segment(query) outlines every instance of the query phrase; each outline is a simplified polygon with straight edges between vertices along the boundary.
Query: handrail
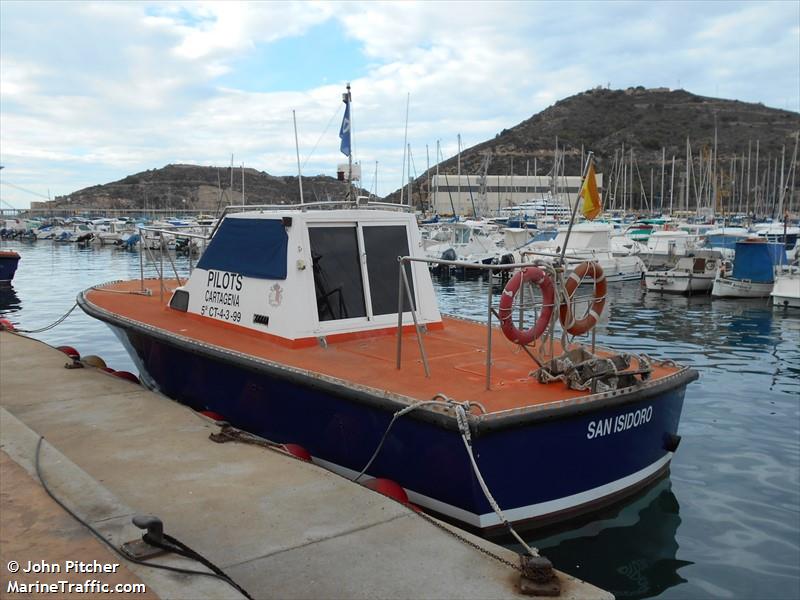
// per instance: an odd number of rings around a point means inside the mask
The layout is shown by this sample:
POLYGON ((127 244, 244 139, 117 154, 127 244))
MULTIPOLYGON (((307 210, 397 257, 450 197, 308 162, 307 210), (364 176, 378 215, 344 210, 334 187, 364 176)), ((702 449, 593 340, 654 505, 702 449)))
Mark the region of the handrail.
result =
MULTIPOLYGON (((166 247, 165 234, 180 238, 192 238, 202 240, 204 243, 209 240, 210 236, 189 231, 182 231, 181 228, 193 228, 199 226, 193 225, 176 226, 169 229, 144 225, 137 226, 139 234, 141 247, 140 256, 140 271, 141 289, 144 290, 144 266, 142 257, 146 252, 148 263, 152 261, 158 273, 161 297, 162 301, 165 288, 164 281, 164 251, 166 247), (159 242, 159 253, 158 260, 151 254, 151 248, 146 244, 149 238, 145 237, 144 232, 155 234, 159 242)), ((167 258, 171 266, 179 285, 184 285, 171 254, 167 251, 167 258)), ((189 248, 189 273, 193 271, 191 248, 189 248)))
MULTIPOLYGON (((397 311, 398 317, 396 366, 399 371, 401 366, 403 313, 404 313, 403 296, 404 287, 414 323, 422 361, 426 376, 430 376, 429 366, 422 339, 422 332, 408 285, 405 269, 405 265, 412 262, 445 265, 458 266, 492 272, 499 271, 504 271, 535 266, 546 269, 548 273, 556 282, 556 287, 560 290, 559 282, 567 263, 579 263, 585 261, 566 258, 562 259, 556 255, 559 260, 551 262, 545 261, 528 262, 507 264, 487 264, 406 256, 398 257, 399 270, 398 283, 398 304, 397 311)), ((491 280, 488 285, 487 318, 486 390, 491 390, 492 338, 492 315, 498 316, 492 305, 493 293, 491 280)), ((554 336, 557 311, 553 311, 548 332, 543 340, 549 336, 550 342, 551 354, 553 350, 552 344, 554 336)), ((561 305, 562 299, 557 296, 554 305, 561 305)), ((530 254, 542 254, 549 257, 555 256, 551 254, 530 252, 530 254)), ((538 360, 531 355, 534 361, 540 364, 538 360)), ((529 351, 523 346, 526 351, 530 356, 529 351)), ((592 344, 594 348, 594 338, 592 344)))

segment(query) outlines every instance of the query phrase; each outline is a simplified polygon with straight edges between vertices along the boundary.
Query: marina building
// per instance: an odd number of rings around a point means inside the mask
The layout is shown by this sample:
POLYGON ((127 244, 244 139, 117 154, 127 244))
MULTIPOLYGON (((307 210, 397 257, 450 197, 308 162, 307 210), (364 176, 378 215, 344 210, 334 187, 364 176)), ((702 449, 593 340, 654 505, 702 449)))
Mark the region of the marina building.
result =
MULTIPOLYGON (((494 214, 503 209, 533 200, 541 200, 551 197, 567 206, 578 196, 581 180, 580 176, 562 176, 555 179, 547 175, 530 176, 510 175, 488 175, 484 177, 477 175, 460 175, 441 174, 432 176, 430 194, 424 194, 429 203, 430 210, 443 215, 450 215, 454 214, 472 216, 476 214, 494 214)), ((595 178, 602 195, 603 175, 598 173, 595 178)))

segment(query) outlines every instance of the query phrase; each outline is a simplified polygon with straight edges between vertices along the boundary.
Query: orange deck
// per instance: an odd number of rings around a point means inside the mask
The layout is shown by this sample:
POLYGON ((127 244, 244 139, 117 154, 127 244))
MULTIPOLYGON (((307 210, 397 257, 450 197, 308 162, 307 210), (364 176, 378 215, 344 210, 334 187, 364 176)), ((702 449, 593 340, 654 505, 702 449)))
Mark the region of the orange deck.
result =
MULTIPOLYGON (((425 376, 414 329, 403 332, 402 370, 396 370, 396 328, 369 336, 330 341, 325 349, 318 345, 289 348, 267 335, 223 322, 177 311, 166 306, 170 291, 161 300, 157 282, 146 282, 153 296, 123 293, 140 290, 139 280, 99 286, 84 295, 90 303, 117 315, 191 339, 272 361, 421 400, 427 400, 441 392, 455 401, 479 401, 489 413, 585 396, 589 393, 569 389, 562 383, 541 384, 528 375, 538 367, 520 347, 507 340, 499 329, 493 329, 491 390, 486 390, 485 380, 487 331, 485 325, 444 317, 443 327, 429 331, 423 336, 431 377, 425 376)), ((653 380, 674 372, 677 368, 654 365, 653 380)), ((174 280, 166 283, 171 291, 176 285, 174 280)))

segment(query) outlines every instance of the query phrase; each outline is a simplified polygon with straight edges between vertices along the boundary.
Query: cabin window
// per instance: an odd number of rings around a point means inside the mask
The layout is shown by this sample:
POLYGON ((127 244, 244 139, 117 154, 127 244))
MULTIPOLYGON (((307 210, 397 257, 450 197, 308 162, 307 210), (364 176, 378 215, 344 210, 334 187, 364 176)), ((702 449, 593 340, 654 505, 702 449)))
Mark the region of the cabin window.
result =
MULTIPOLYGON (((397 258, 401 256, 409 256, 409 250, 406 226, 363 226, 363 235, 365 250, 367 258, 367 270, 370 288, 372 315, 396 314, 398 305, 399 265, 397 258)), ((410 265, 406 263, 405 267, 413 304, 415 295, 410 265)), ((410 310, 407 296, 403 290, 403 304, 405 311, 410 310)))
POLYGON ((343 227, 309 227, 309 234, 319 321, 326 321, 362 317, 366 317, 366 305, 363 290, 363 283, 358 244, 357 231, 355 226, 343 227))

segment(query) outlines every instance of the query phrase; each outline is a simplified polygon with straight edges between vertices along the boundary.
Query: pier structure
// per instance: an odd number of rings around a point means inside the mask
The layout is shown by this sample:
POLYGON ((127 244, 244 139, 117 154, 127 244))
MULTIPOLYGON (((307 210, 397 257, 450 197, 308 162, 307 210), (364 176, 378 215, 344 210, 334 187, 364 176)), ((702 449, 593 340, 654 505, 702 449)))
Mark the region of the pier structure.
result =
MULTIPOLYGON (((9 562, 38 565, 120 565, 74 575, 75 584, 90 581, 119 585, 145 584, 147 590, 136 598, 242 598, 240 592, 220 579, 155 569, 121 559, 52 500, 41 486, 40 474, 55 497, 116 547, 141 537, 142 532, 130 523, 134 515, 157 515, 164 523, 164 532, 188 545, 219 567, 254 598, 522 598, 519 572, 510 566, 519 560, 514 552, 440 522, 424 518, 413 509, 315 465, 263 447, 236 443, 215 444, 209 438, 220 426, 186 407, 142 387, 92 367, 76 368, 66 355, 40 341, 0 330, 0 533, 0 567, 2 584, 67 579, 67 574, 46 572, 8 573, 9 562)), ((560 572, 561 598, 572 600, 613 598, 609 593, 560 572)), ((151 559, 153 563, 193 570, 208 570, 194 560, 170 554, 151 559)))

